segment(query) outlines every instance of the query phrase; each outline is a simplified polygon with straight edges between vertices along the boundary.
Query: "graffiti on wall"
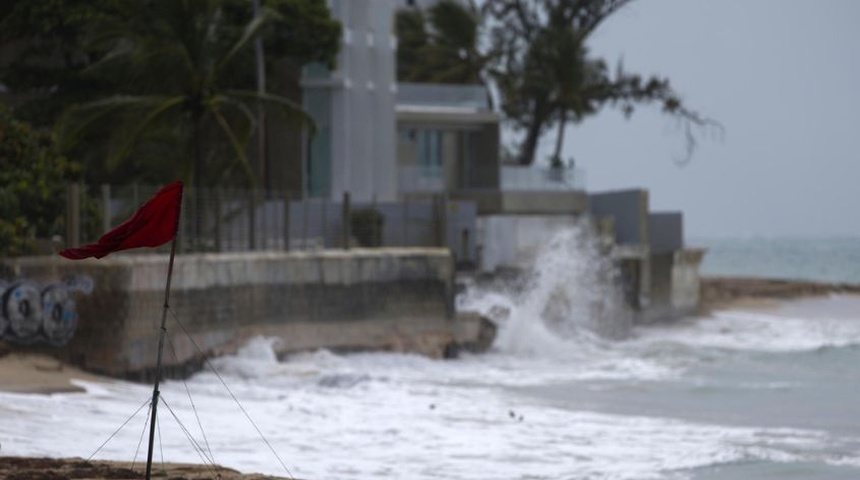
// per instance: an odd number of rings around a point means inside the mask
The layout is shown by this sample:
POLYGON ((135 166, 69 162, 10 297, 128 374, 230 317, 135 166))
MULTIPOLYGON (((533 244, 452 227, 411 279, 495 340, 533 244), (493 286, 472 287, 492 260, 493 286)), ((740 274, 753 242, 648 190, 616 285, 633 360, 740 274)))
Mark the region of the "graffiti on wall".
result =
POLYGON ((62 282, 55 282, 44 286, 29 280, 19 280, 9 283, 0 281, 0 340, 27 345, 41 343, 57 346, 65 345, 73 336, 78 324, 78 317, 75 298, 77 293, 91 294, 94 284, 90 277, 79 276, 62 282))

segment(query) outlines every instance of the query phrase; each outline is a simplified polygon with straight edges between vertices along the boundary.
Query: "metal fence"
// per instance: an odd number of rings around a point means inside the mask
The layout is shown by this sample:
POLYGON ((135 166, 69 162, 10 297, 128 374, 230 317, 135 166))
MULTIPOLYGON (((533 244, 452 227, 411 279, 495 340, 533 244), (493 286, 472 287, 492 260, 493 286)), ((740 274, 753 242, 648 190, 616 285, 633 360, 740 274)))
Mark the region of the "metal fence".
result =
MULTIPOLYGON (((347 194, 337 201, 329 199, 294 199, 283 192, 231 189, 196 189, 185 187, 178 239, 179 252, 231 252, 265 250, 304 250, 365 247, 449 247, 459 262, 474 262, 475 255, 476 206, 471 202, 452 201, 440 194, 428 200, 414 200, 394 202, 353 202, 347 194)), ((114 227, 132 215, 136 209, 156 192, 159 187, 142 185, 116 186, 103 186, 95 190, 86 190, 74 184, 69 189, 69 207, 67 217, 67 245, 94 242, 101 233, 114 227), (81 208, 83 196, 90 196, 98 205, 99 223, 86 216, 95 214, 92 210, 81 208), (80 225, 101 224, 100 231, 83 232, 80 225)))
POLYGON ((556 191, 585 190, 586 184, 585 171, 577 167, 570 167, 558 168, 534 166, 525 167, 521 166, 502 166, 501 171, 501 180, 500 185, 502 190, 515 191, 556 191))

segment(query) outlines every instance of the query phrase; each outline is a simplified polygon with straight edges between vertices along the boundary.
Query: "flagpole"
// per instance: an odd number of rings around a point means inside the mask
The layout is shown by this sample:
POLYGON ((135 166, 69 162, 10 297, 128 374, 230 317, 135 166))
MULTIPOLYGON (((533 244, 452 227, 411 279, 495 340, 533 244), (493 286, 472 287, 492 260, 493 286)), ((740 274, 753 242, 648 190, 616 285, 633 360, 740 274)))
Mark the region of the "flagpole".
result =
POLYGON ((177 241, 175 234, 171 246, 163 309, 159 338, 158 343, 156 371, 151 406, 151 415, 148 450, 145 480, 151 480, 151 470, 154 445, 154 437, 156 425, 156 415, 160 392, 159 391, 159 385, 162 373, 162 356, 166 331, 166 321, 169 305, 169 296, 177 241))

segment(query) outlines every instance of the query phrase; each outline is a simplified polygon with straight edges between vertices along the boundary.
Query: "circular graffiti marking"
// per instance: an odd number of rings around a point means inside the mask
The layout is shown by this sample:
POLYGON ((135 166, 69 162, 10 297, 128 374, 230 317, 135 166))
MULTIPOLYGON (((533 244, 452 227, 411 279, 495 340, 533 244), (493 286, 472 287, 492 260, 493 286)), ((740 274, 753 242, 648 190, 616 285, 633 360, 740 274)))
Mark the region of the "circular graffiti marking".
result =
POLYGON ((64 345, 72 338, 77 328, 79 318, 76 308, 76 293, 90 294, 93 290, 93 280, 86 276, 79 276, 60 282, 55 282, 43 287, 37 283, 26 279, 20 279, 11 283, 0 280, 0 340, 8 341, 27 345, 39 342, 44 342, 54 346, 64 345))
POLYGON ((57 346, 65 344, 72 338, 78 323, 75 301, 66 288, 60 284, 53 284, 44 288, 42 292, 42 331, 48 343, 57 346))
POLYGON ((11 284, 3 295, 3 312, 6 319, 9 323, 9 330, 17 342, 27 342, 35 339, 35 335, 39 332, 42 322, 41 294, 39 287, 30 282, 24 281, 11 284))

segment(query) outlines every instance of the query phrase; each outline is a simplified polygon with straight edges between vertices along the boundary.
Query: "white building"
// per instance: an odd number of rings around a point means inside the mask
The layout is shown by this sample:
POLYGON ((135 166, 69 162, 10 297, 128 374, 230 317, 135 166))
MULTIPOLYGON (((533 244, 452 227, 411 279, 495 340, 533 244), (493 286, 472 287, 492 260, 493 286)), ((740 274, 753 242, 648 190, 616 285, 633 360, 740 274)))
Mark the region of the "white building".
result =
POLYGON ((332 16, 340 21, 343 27, 342 44, 338 57, 336 70, 330 71, 320 65, 312 65, 305 69, 302 82, 304 107, 315 118, 318 128, 317 134, 308 147, 307 181, 308 195, 316 197, 340 198, 347 190, 357 202, 375 199, 381 201, 394 200, 397 194, 396 145, 396 127, 395 108, 397 88, 396 79, 396 39, 393 28, 394 13, 398 5, 393 0, 329 0, 332 16))

